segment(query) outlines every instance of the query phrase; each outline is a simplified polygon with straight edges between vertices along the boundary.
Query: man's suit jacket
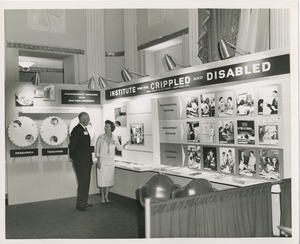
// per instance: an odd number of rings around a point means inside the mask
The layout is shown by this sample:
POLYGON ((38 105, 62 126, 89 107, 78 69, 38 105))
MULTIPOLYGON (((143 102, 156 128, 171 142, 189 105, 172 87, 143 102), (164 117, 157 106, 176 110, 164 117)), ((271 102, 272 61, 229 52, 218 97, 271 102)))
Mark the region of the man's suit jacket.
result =
POLYGON ((90 145, 90 136, 86 130, 79 124, 78 125, 74 127, 71 133, 70 141, 69 146, 69 154, 74 163, 78 164, 85 163, 83 164, 88 164, 88 163, 92 164, 92 149, 90 145))

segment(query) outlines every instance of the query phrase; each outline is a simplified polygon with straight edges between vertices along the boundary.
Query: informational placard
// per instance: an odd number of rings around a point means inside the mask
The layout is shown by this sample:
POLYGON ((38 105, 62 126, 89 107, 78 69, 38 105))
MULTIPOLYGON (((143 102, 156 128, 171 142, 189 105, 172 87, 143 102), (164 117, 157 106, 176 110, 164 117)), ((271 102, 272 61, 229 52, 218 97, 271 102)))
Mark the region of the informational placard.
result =
POLYGON ((25 157, 34 156, 38 156, 38 149, 20 149, 18 150, 10 150, 10 157, 25 157))
POLYGON ((45 148, 47 149, 42 149, 42 156, 48 156, 63 155, 68 155, 68 148, 45 148))
POLYGON ((83 90, 61 90, 61 98, 62 104, 91 104, 89 105, 96 104, 100 104, 100 91, 93 91, 87 90, 89 91, 83 90))
POLYGON ((106 100, 117 99, 117 98, 134 96, 162 92, 166 91, 183 89, 216 84, 230 82, 246 80, 285 74, 290 73, 290 59, 289 54, 281 55, 252 61, 234 64, 216 68, 198 71, 190 73, 186 73, 178 75, 145 82, 106 90, 106 100))
POLYGON ((160 121, 159 127, 160 137, 160 142, 169 143, 181 143, 182 141, 182 135, 181 122, 177 120, 169 120, 167 121, 160 121))
POLYGON ((182 105, 181 105, 179 97, 167 97, 165 98, 159 98, 158 101, 158 107, 159 119, 162 120, 173 120, 180 119, 181 116, 180 113, 182 105))
POLYGON ((162 143, 160 144, 161 158, 161 164, 176 167, 182 167, 182 146, 179 144, 172 144, 162 143))

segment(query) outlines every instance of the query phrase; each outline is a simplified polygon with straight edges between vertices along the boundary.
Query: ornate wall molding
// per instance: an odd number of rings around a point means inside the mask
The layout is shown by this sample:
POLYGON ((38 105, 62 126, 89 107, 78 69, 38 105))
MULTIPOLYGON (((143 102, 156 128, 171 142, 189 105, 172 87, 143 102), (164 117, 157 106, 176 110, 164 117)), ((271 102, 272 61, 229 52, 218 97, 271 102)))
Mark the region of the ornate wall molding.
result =
POLYGON ((150 47, 167 41, 175 38, 178 37, 185 35, 189 33, 189 28, 185 28, 185 29, 179 31, 162 37, 151 41, 144 44, 139 45, 137 49, 140 50, 142 50, 150 47))
POLYGON ((56 47, 39 45, 23 43, 7 42, 7 48, 15 48, 32 50, 37 51, 57 52, 62 53, 77 54, 84 55, 85 53, 85 51, 80 49, 76 49, 66 48, 56 47))
POLYGON ((19 69, 20 72, 48 72, 63 73, 63 69, 54 68, 50 68, 34 67, 30 67, 29 71, 28 69, 25 69, 21 67, 19 69))

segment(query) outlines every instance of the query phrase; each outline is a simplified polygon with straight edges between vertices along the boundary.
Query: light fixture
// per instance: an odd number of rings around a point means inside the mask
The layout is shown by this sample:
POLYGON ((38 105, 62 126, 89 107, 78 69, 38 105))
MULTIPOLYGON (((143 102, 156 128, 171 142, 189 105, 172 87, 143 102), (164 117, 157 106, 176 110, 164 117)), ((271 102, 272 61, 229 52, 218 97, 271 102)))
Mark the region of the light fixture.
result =
POLYGON ((40 76, 38 72, 34 74, 31 79, 32 84, 36 86, 39 86, 40 82, 40 76))
POLYGON ((165 62, 166 60, 167 67, 169 71, 174 70, 177 65, 182 68, 186 68, 191 66, 189 65, 183 65, 176 62, 174 60, 170 55, 166 54, 164 56, 165 62))
POLYGON ((242 55, 249 54, 250 54, 250 52, 246 52, 236 47, 236 46, 229 42, 221 38, 219 43, 219 47, 220 55, 221 59, 227 59, 233 57, 235 53, 233 52, 236 52, 242 55))
POLYGON ((28 71, 29 71, 30 67, 34 65, 34 62, 33 62, 26 60, 20 60, 19 63, 19 65, 23 70, 28 71))
POLYGON ((96 78, 92 77, 90 79, 81 83, 78 84, 81 84, 79 85, 84 84, 88 82, 88 89, 90 89, 94 90, 95 88, 95 79, 96 78))
POLYGON ((107 81, 109 81, 115 83, 122 83, 125 81, 117 81, 106 78, 99 76, 98 81, 100 88, 101 89, 106 88, 108 86, 107 81))
POLYGON ((121 72, 122 77, 124 81, 131 81, 133 78, 132 74, 133 74, 137 75, 141 77, 145 77, 148 75, 144 75, 133 71, 128 69, 124 68, 121 72))

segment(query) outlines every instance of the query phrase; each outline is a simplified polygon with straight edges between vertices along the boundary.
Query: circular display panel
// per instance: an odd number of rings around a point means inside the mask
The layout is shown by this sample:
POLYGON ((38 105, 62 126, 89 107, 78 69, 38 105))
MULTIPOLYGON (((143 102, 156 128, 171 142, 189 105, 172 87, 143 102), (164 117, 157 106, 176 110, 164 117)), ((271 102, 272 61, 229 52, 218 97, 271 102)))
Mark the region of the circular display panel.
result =
MULTIPOLYGON (((77 118, 76 116, 71 122, 69 126, 69 134, 70 136, 73 129, 79 122, 78 116, 77 118)), ((94 136, 94 132, 95 134, 94 130, 93 125, 90 121, 87 127, 86 127, 90 135, 91 139, 92 140, 94 136)))
POLYGON ((22 117, 18 117, 11 122, 8 127, 8 135, 11 142, 17 146, 22 147, 27 147, 33 144, 36 140, 38 136, 38 130, 36 125, 34 121, 30 118, 25 116, 20 116, 22 117))
POLYGON ((47 145, 55 146, 59 145, 64 142, 67 136, 67 126, 65 122, 60 118, 55 116, 50 116, 43 120, 40 130, 41 137, 45 143, 49 144, 47 145))

